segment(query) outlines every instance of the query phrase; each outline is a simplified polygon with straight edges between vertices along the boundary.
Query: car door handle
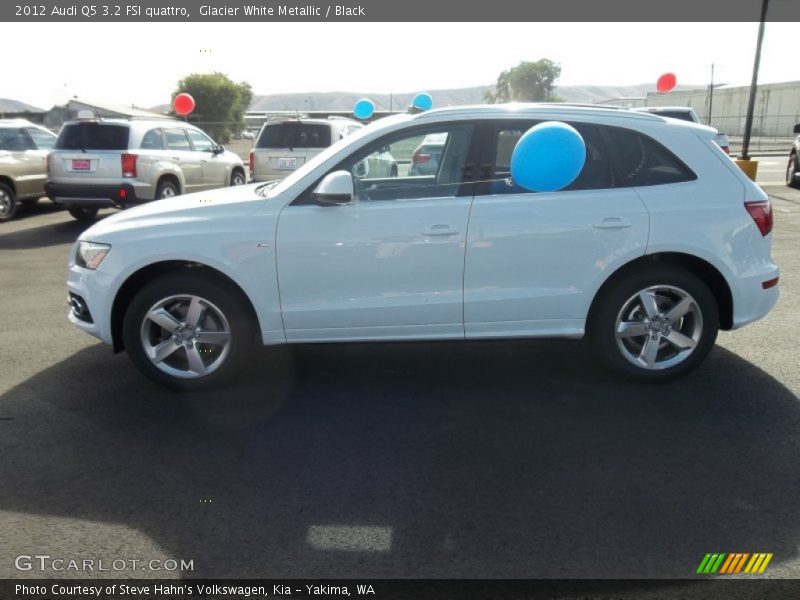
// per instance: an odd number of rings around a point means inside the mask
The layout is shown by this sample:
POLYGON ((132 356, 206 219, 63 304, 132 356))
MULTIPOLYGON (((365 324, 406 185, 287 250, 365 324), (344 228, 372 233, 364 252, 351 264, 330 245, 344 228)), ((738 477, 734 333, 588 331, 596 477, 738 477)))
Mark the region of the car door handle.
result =
POLYGON ((180 157, 179 157, 174 156, 170 158, 175 161, 180 161, 180 157))
POLYGON ((433 225, 430 229, 423 233, 424 236, 448 236, 457 235, 459 231, 446 224, 439 224, 437 225, 433 225))
POLYGON ((600 222, 594 224, 594 229, 617 229, 628 228, 631 226, 630 222, 624 219, 616 217, 610 217, 602 219, 600 222))

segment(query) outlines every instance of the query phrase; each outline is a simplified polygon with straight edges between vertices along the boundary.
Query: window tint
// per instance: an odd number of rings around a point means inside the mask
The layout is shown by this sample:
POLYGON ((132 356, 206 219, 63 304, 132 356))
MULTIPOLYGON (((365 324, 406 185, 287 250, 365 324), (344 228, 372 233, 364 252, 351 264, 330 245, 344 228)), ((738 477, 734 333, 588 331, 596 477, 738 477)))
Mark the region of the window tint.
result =
MULTIPOLYGON (((511 177, 510 166, 513 151, 520 137, 529 129, 536 124, 532 122, 496 125, 493 139, 494 157, 491 173, 482 173, 482 180, 488 174, 488 184, 484 182, 484 193, 493 194, 518 193, 530 193, 530 191, 515 183, 511 177)), ((571 123, 580 133, 586 145, 586 157, 583 169, 576 179, 565 190, 606 189, 615 186, 613 167, 601 135, 595 126, 578 123, 571 123)))
POLYGON ((56 136, 49 132, 36 128, 27 128, 26 130, 27 134, 31 137, 35 145, 39 149, 51 150, 55 144, 56 136))
POLYGON ((345 162, 338 169, 348 170, 353 174, 355 194, 360 201, 391 200, 421 198, 452 197, 457 195, 461 184, 472 137, 472 126, 453 126, 446 131, 428 132, 391 136, 373 145, 367 154, 360 153, 345 162))
POLYGON ((191 147, 183 129, 165 129, 164 134, 166 147, 171 150, 190 151, 191 147))
POLYGON ((22 151, 32 149, 33 146, 30 140, 25 134, 22 129, 16 128, 0 128, 0 150, 11 151, 22 151))
POLYGON ((327 124, 304 123, 300 121, 287 121, 265 125, 256 146, 261 149, 276 148, 286 148, 290 149, 301 148, 324 148, 331 145, 331 127, 327 124))
POLYGON ((128 148, 129 127, 125 125, 91 122, 70 123, 63 127, 56 142, 56 149, 69 150, 75 149, 88 150, 123 150, 128 148))
POLYGON ((215 145, 210 139, 199 131, 191 130, 187 130, 187 133, 191 141, 195 151, 212 151, 215 145))
POLYGON ((617 173, 617 185, 622 187, 645 186, 674 183, 696 179, 696 175, 675 156, 660 144, 648 136, 631 130, 614 127, 604 127, 607 142, 615 162, 617 173))
POLYGON ((158 150, 163 149, 163 145, 162 132, 160 128, 156 128, 148 131, 143 137, 141 144, 141 149, 158 150))

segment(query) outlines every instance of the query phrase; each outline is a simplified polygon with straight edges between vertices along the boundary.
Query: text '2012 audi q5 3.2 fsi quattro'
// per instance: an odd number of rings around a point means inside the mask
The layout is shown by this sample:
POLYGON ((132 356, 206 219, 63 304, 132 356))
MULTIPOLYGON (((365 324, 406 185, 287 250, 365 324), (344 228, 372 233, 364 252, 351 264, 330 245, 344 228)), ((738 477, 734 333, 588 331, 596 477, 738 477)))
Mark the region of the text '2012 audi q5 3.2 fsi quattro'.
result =
POLYGON ((589 337, 606 363, 626 377, 656 382, 684 374, 702 362, 714 344, 718 329, 735 329, 765 316, 777 302, 779 270, 770 257, 772 214, 768 197, 714 144, 715 129, 634 111, 545 104, 448 108, 381 119, 324 150, 282 181, 195 194, 153 203, 111 216, 86 230, 75 244, 69 264, 70 321, 119 350, 125 349, 144 374, 173 388, 194 389, 228 380, 247 359, 253 344, 360 341, 562 337, 589 337), (511 175, 511 158, 518 140, 534 126, 552 120, 575 128, 586 145, 585 163, 573 182, 559 191, 535 193, 519 186, 511 175), (411 174, 409 152, 433 136, 443 144, 436 171, 411 174), (398 163, 398 173, 390 178, 362 168, 365 161, 389 148, 398 163))

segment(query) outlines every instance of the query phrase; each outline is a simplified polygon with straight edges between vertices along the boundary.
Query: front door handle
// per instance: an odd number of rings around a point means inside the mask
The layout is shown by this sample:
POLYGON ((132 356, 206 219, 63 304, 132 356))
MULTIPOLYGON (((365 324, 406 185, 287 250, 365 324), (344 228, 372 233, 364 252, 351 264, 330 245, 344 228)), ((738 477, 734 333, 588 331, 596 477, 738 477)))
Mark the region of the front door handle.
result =
POLYGON ((439 224, 431 226, 429 230, 423 233, 424 236, 448 236, 457 235, 459 231, 446 224, 439 224))
POLYGON ((176 157, 174 156, 173 155, 172 160, 176 161, 180 161, 180 157, 176 157))
POLYGON ((628 228, 631 226, 630 222, 624 219, 617 217, 608 217, 603 219, 599 222, 594 224, 594 229, 617 229, 628 228))

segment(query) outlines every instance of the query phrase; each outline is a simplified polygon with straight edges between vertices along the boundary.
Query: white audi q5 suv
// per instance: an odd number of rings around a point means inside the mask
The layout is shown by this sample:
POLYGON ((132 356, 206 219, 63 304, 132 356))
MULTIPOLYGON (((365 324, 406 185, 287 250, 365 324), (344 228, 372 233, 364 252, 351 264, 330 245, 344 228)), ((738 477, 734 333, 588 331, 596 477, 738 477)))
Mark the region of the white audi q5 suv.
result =
POLYGON ((765 316, 777 302, 779 269, 770 257, 772 214, 768 196, 742 173, 714 142, 715 129, 630 110, 544 104, 459 107, 381 119, 324 150, 282 181, 199 193, 152 203, 108 217, 86 230, 75 244, 69 262, 70 320, 78 327, 129 355, 142 373, 168 386, 186 390, 216 384, 233 376, 256 344, 406 340, 471 340, 489 338, 589 337, 606 363, 626 377, 656 382, 682 375, 701 363, 714 344, 718 329, 735 329, 765 316), (546 120, 567 123, 578 131, 586 146, 586 161, 577 179, 560 191, 535 193, 517 185, 509 170, 516 142, 531 127, 546 120), (411 153, 432 134, 444 142, 435 172, 410 175, 411 153), (379 177, 360 167, 388 147, 399 166, 397 176, 379 177))

